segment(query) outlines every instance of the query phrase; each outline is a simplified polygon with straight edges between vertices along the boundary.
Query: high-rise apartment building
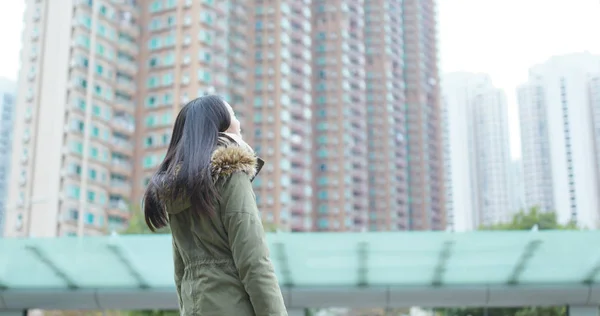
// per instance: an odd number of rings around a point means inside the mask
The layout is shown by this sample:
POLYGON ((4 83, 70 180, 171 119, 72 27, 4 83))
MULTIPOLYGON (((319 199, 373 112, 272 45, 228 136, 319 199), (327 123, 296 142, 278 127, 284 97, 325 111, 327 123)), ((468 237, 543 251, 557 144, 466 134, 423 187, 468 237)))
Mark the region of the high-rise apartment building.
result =
POLYGON ((368 202, 367 134, 365 96, 364 13, 363 1, 320 1, 312 1, 313 21, 313 86, 314 140, 315 226, 316 230, 362 230, 367 228, 368 202))
POLYGON ((512 163, 510 159, 510 151, 508 121, 508 111, 504 93, 494 87, 489 76, 485 74, 461 73, 450 73, 443 76, 442 83, 445 105, 447 109, 447 118, 449 146, 446 158, 451 180, 448 188, 451 192, 453 221, 451 229, 458 231, 467 231, 476 229, 481 225, 489 225, 509 221, 511 216, 520 208, 514 206, 512 195, 516 194, 511 187, 512 163))
POLYGON ((552 175, 550 160, 550 148, 546 106, 544 106, 544 99, 543 90, 539 83, 530 82, 530 83, 519 86, 517 90, 517 95, 519 106, 523 172, 524 192, 525 192, 524 203, 526 208, 536 207, 545 212, 554 211, 554 197, 552 175))
POLYGON ((246 69, 244 63, 245 53, 248 48, 246 37, 248 7, 241 1, 216 1, 212 0, 192 1, 155 1, 137 2, 140 13, 139 26, 142 30, 140 52, 138 59, 138 104, 135 115, 137 124, 136 133, 135 163, 132 167, 135 171, 133 196, 135 204, 140 202, 147 183, 164 156, 170 140, 173 123, 181 107, 197 97, 218 92, 244 117, 246 107, 245 103, 245 85, 246 69))
POLYGON ((82 1, 66 0, 55 6, 49 1, 27 0, 26 7, 15 122, 9 196, 8 200, 9 210, 6 221, 6 234, 10 236, 45 236, 105 233, 110 226, 124 224, 129 215, 126 204, 131 196, 135 99, 139 30, 137 26, 139 11, 134 1, 82 1))
POLYGON ((593 110, 590 106, 589 82, 593 75, 600 73, 600 57, 587 53, 579 53, 553 57, 546 62, 530 68, 529 81, 518 89, 521 123, 524 169, 524 180, 526 191, 526 206, 540 206, 543 210, 556 212, 560 221, 564 223, 571 221, 588 228, 597 227, 599 218, 599 186, 598 182, 593 110))
POLYGON ((375 1, 365 1, 365 27, 364 25, 366 64, 366 83, 367 89, 366 102, 368 134, 367 133, 368 151, 369 191, 369 230, 406 230, 410 228, 408 188, 407 146, 404 69, 404 44, 402 22, 402 1, 375 0, 375 1))
POLYGON ((441 229, 445 227, 441 115, 439 101, 434 1, 383 0, 371 1, 278 0, 249 2, 238 0, 67 0, 58 7, 48 0, 28 0, 16 121, 16 141, 11 178, 15 184, 11 186, 9 202, 16 205, 6 224, 13 236, 47 236, 103 233, 121 228, 141 200, 146 184, 165 154, 175 116, 183 104, 204 94, 219 94, 231 104, 242 122, 243 136, 267 163, 253 184, 264 221, 292 231, 327 230, 370 230, 441 229))
POLYGON ((15 98, 16 86, 15 82, 4 78, 0 78, 0 237, 3 237, 4 221, 4 217, 6 210, 6 197, 7 195, 10 166, 11 161, 12 139, 13 121, 15 105, 15 98))
POLYGON ((438 71, 436 5, 434 0, 404 0, 402 11, 404 42, 404 68, 406 108, 407 158, 409 170, 408 182, 409 198, 409 221, 408 225, 410 229, 421 230, 432 229, 436 230, 445 229, 445 187, 444 176, 442 114, 438 71))
POLYGON ((250 39, 248 54, 247 96, 245 104, 232 104, 237 111, 242 111, 244 118, 242 127, 244 136, 266 162, 260 176, 255 181, 255 191, 264 221, 277 225, 280 229, 296 231, 309 231, 313 229, 312 208, 312 112, 310 106, 312 102, 311 86, 311 13, 309 1, 254 1, 250 7, 249 14, 250 18, 248 39, 250 39))
POLYGON ((476 159, 476 154, 472 149, 474 144, 472 100, 483 89, 491 85, 489 76, 483 74, 461 73, 452 73, 443 75, 441 82, 446 119, 445 123, 447 131, 447 146, 445 158, 448 178, 446 190, 448 190, 447 198, 452 200, 447 211, 451 215, 452 221, 450 229, 454 231, 467 231, 475 229, 477 224, 476 216, 475 176, 475 166, 472 162, 476 159))
POLYGON ((477 192, 476 209, 477 224, 487 226, 499 223, 510 222, 513 216, 519 209, 513 209, 513 204, 511 184, 511 165, 507 102, 504 91, 490 87, 476 96, 472 101, 473 118, 474 148, 476 155, 475 163, 476 169, 476 180, 474 188, 477 192))
MULTIPOLYGON (((599 184, 598 188, 600 191, 600 73, 590 78, 589 83, 589 100, 592 114, 593 132, 596 160, 596 168, 597 181, 599 184)), ((597 193, 600 195, 600 192, 597 193)))

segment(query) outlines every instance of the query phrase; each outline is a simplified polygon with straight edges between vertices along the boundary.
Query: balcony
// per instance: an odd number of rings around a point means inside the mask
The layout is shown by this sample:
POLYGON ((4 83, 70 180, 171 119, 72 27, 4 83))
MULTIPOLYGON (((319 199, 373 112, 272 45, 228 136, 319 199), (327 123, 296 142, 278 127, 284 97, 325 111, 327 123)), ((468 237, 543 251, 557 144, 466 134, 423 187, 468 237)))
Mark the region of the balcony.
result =
POLYGON ((123 154, 129 156, 133 155, 134 150, 134 146, 132 142, 130 141, 118 138, 113 138, 111 142, 113 151, 115 151, 123 154))
POLYGON ((119 29, 130 36, 134 38, 138 39, 140 35, 140 31, 139 27, 128 21, 124 20, 119 24, 119 29))
POLYGON ((125 134, 130 134, 134 132, 135 128, 135 124, 131 121, 127 119, 115 117, 111 122, 111 126, 112 126, 114 130, 121 132, 125 134))
POLYGON ((133 43, 126 41, 120 40, 118 44, 119 49, 133 56, 137 56, 139 51, 139 50, 138 46, 133 43))
POLYGON ((120 58, 118 61, 117 65, 117 69, 119 70, 123 70, 128 74, 133 76, 137 74, 138 68, 132 61, 125 59, 120 58))
POLYGON ((130 100, 125 99, 121 98, 116 98, 115 102, 113 104, 114 110, 121 110, 133 115, 135 111, 135 104, 130 100))
POLYGON ((125 181, 119 180, 111 180, 110 183, 110 187, 109 191, 111 194, 118 195, 124 197, 128 197, 131 195, 132 189, 131 184, 125 181))
POLYGON ((115 173, 123 175, 128 175, 132 173, 132 165, 128 160, 122 159, 118 159, 114 158, 116 159, 112 159, 111 164, 112 168, 110 169, 115 173))
POLYGON ((127 79, 123 77, 117 77, 116 82, 119 88, 120 89, 125 92, 132 95, 135 95, 136 91, 136 86, 135 82, 129 79, 127 79))
POLYGON ((114 201, 111 201, 108 208, 107 212, 109 215, 113 215, 121 217, 128 217, 131 215, 130 208, 129 204, 123 200, 118 200, 114 201))

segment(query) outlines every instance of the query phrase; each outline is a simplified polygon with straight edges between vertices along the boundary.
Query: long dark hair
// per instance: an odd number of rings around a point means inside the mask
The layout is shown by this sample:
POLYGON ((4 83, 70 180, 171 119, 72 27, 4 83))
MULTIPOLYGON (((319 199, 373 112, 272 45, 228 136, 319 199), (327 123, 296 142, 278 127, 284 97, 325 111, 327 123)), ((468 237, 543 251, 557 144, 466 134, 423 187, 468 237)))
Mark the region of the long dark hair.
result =
POLYGON ((229 128, 231 121, 231 116, 223 100, 217 96, 209 95, 192 100, 181 109, 176 119, 171 139, 165 158, 150 181, 144 195, 143 206, 146 224, 153 231, 165 227, 168 223, 168 218, 162 199, 175 200, 182 198, 189 198, 193 209, 200 215, 214 212, 215 197, 218 197, 211 175, 211 159, 212 153, 217 144, 220 131, 224 132, 229 128))

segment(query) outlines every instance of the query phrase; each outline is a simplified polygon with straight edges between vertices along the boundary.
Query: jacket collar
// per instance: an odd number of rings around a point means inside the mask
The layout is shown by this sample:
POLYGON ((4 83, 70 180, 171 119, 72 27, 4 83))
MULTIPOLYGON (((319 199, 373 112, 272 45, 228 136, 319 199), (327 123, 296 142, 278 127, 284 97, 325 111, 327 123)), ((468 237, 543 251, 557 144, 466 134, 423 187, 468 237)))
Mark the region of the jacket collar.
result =
POLYGON ((256 177, 263 167, 265 163, 263 159, 259 158, 251 148, 250 146, 243 146, 237 142, 234 138, 224 133, 219 133, 218 148, 213 152, 212 159, 212 173, 215 181, 219 178, 228 176, 236 172, 243 172, 247 174, 251 177, 251 182, 256 177))

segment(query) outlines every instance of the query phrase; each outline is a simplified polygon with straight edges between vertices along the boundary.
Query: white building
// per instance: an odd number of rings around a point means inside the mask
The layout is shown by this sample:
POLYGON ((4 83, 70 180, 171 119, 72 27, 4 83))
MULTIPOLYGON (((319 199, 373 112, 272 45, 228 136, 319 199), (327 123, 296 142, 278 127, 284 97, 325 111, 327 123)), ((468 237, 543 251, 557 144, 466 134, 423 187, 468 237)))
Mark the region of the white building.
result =
POLYGON ((543 90, 539 83, 533 82, 520 86, 517 90, 519 108, 522 152, 523 174, 524 190, 525 194, 524 199, 525 208, 537 207, 542 211, 554 211, 554 199, 552 175, 550 161, 549 137, 546 108, 543 104, 543 90))
POLYGON ((453 231, 467 231, 475 229, 479 226, 492 224, 508 220, 516 210, 511 209, 511 196, 509 175, 510 165, 510 150, 508 128, 508 112, 504 93, 494 87, 489 76, 485 74, 459 73, 449 73, 442 78, 442 89, 447 112, 448 146, 447 165, 451 167, 447 174, 450 179, 449 186, 453 218, 453 231))
POLYGON ((13 117, 15 101, 16 83, 8 79, 0 78, 0 237, 3 236, 4 217, 6 210, 6 199, 8 184, 8 176, 10 169, 10 158, 11 152, 13 117))
POLYGON ((517 210, 513 208, 510 184, 511 165, 507 102, 504 91, 490 87, 477 95, 473 101, 475 146, 474 150, 475 154, 474 164, 477 176, 474 188, 477 197, 478 225, 489 225, 511 221, 513 215, 517 210))
POLYGON ((574 220, 579 226, 591 228, 598 226, 599 192, 594 126, 589 89, 592 75, 600 73, 600 56, 595 56, 588 53, 580 53, 555 57, 530 69, 529 82, 518 89, 521 122, 526 202, 528 206, 539 206, 546 211, 556 211, 560 222, 565 223, 574 220))
POLYGON ((511 206, 511 210, 526 210, 528 209, 525 202, 525 192, 523 176, 523 168, 522 159, 512 160, 511 163, 509 178, 510 178, 510 185, 509 189, 511 190, 510 196, 512 205, 511 206))

